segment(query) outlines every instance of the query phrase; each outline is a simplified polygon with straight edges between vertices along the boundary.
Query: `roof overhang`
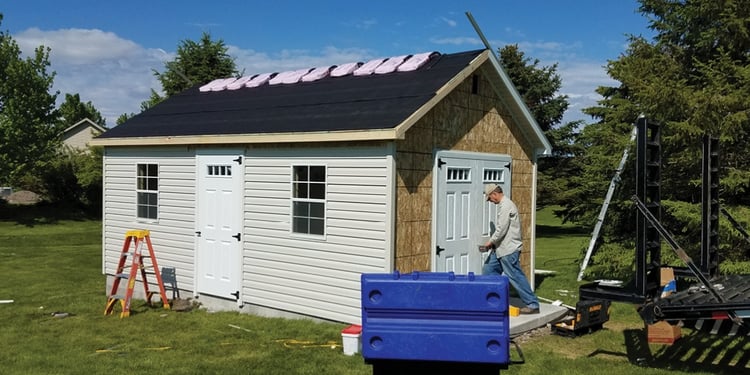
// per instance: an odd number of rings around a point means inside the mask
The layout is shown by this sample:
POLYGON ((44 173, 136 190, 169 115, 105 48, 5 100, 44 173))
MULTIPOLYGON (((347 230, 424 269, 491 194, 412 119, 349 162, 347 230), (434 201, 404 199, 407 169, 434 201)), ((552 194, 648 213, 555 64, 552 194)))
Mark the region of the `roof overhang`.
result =
POLYGON ((88 143, 93 146, 139 146, 172 145, 205 145, 228 144, 256 144, 279 143, 306 143, 357 141, 377 141, 403 139, 403 134, 399 134, 394 128, 384 130, 370 130, 327 132, 281 133, 248 134, 209 135, 187 136, 152 137, 103 138, 95 138, 88 143))
POLYGON ((402 122, 395 129, 398 135, 399 139, 403 139, 408 129, 418 121, 450 93, 467 78, 471 76, 488 58, 489 51, 486 50, 473 59, 466 67, 453 77, 435 93, 435 95, 421 107, 402 122))
POLYGON ((490 81, 498 95, 511 112, 511 117, 521 125, 520 129, 533 146, 535 151, 535 155, 550 155, 552 151, 552 145, 546 137, 543 131, 532 115, 516 88, 496 57, 487 50, 488 58, 494 70, 500 77, 503 84, 499 85, 493 80, 490 81))
POLYGON ((403 138, 407 130, 460 84, 483 66, 489 60, 493 71, 497 73, 502 83, 498 84, 495 80, 489 80, 504 105, 510 110, 512 118, 518 122, 523 133, 533 146, 535 155, 550 155, 552 147, 541 128, 532 115, 508 75, 502 67, 493 53, 488 49, 477 56, 472 62, 437 91, 435 96, 395 128, 399 139, 403 138))

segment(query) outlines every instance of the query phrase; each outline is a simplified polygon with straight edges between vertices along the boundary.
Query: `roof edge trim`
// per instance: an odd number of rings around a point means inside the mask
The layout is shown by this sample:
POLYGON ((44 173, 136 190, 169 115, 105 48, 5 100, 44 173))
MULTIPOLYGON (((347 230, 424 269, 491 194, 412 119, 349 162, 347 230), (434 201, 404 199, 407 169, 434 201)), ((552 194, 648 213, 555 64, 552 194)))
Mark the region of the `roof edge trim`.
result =
POLYGON ((88 143, 92 146, 142 146, 165 145, 227 144, 231 143, 240 144, 285 143, 322 142, 362 141, 379 140, 393 140, 402 138, 395 129, 386 129, 382 130, 352 131, 305 133, 282 133, 248 134, 212 135, 187 136, 145 137, 111 138, 95 138, 88 143))
POLYGON ((81 120, 72 125, 71 125, 64 130, 63 133, 67 132, 85 123, 89 124, 101 133, 105 132, 107 129, 93 121, 88 118, 85 118, 81 120))
POLYGON ((489 50, 485 50, 474 58, 467 66, 454 76, 445 84, 437 90, 434 96, 427 102, 398 125, 394 128, 398 135, 398 139, 403 139, 409 128, 417 122, 446 96, 451 92, 469 76, 481 66, 489 58, 489 50))
POLYGON ((500 77, 524 119, 526 120, 531 127, 533 134, 537 139, 541 145, 541 147, 535 147, 536 151, 538 155, 549 155, 552 151, 552 146, 546 136, 526 105, 509 76, 494 54, 490 54, 489 59, 500 77))

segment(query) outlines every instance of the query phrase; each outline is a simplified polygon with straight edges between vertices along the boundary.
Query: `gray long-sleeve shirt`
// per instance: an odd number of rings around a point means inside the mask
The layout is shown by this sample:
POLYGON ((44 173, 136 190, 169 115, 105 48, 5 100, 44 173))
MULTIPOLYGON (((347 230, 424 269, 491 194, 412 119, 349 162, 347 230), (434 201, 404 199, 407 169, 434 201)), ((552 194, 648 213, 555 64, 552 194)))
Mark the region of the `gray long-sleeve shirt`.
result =
POLYGON ((502 200, 498 203, 498 207, 495 224, 496 228, 490 239, 496 248, 495 253, 498 258, 512 253, 515 251, 520 251, 522 247, 522 241, 521 224, 517 206, 508 198, 503 196, 502 200))

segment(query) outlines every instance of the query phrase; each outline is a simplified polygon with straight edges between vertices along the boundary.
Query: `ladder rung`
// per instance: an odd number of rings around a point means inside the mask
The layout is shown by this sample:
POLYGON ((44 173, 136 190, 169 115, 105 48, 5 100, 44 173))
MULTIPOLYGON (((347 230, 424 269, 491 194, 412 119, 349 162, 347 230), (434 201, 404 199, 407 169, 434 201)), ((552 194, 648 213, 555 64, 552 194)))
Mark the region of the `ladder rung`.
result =
MULTIPOLYGON (((125 241, 122 252, 120 254, 120 262, 114 276, 117 283, 121 279, 128 279, 126 296, 113 294, 109 297, 105 311, 106 316, 111 314, 114 304, 119 301, 122 305, 122 309, 121 318, 130 315, 130 301, 135 283, 138 282, 143 283, 144 290, 149 301, 153 295, 159 294, 164 303, 165 310, 170 308, 167 299, 162 280, 158 276, 158 267, 156 264, 156 258, 150 240, 148 230, 132 230, 127 232, 125 241), (148 275, 153 275, 157 276, 156 284, 159 288, 159 292, 153 291, 149 291, 149 279, 148 275), (134 259, 125 266, 125 260, 128 255, 132 255, 134 259), (129 247, 134 236, 136 237, 134 249, 129 247), (150 258, 149 265, 144 264, 143 258, 150 258), (129 267, 130 272, 123 272, 125 267, 129 267), (141 270, 141 276, 137 275, 136 269, 141 270), (138 239, 145 239, 145 244, 138 239), (142 249, 146 246, 147 250, 142 249)), ((113 285, 112 293, 118 292, 113 285)))

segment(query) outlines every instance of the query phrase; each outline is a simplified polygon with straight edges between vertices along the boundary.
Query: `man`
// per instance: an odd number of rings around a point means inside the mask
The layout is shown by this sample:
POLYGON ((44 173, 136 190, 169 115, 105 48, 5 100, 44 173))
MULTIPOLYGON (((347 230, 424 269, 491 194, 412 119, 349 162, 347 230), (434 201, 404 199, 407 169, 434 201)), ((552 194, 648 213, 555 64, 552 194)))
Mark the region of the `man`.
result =
POLYGON ((483 274, 487 275, 491 274, 506 275, 521 299, 526 306, 519 309, 521 314, 539 314, 539 302, 530 285, 520 264, 520 253, 522 249, 522 238, 520 218, 517 206, 508 198, 504 196, 502 188, 495 184, 486 184, 485 189, 486 200, 498 205, 496 220, 495 224, 496 228, 489 241, 485 244, 485 248, 491 251, 483 267, 483 274))

